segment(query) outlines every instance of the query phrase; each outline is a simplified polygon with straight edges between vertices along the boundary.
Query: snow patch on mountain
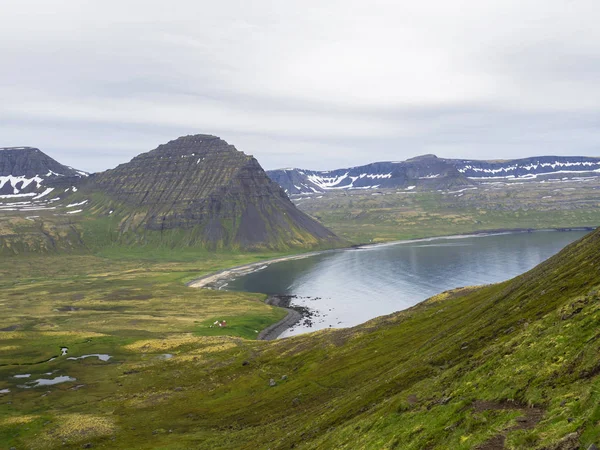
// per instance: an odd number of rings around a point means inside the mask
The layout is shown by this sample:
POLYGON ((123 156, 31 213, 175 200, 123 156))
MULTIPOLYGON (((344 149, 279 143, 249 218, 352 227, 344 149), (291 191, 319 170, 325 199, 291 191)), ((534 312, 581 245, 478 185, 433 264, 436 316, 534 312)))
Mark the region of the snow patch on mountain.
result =
POLYGON ((37 200, 42 198, 49 194, 50 193, 55 189, 53 188, 46 188, 42 193, 34 197, 33 200, 37 200))
POLYGON ((31 177, 19 176, 7 175, 5 176, 0 176, 0 190, 8 183, 13 189, 13 194, 18 194, 28 186, 35 181, 37 188, 40 188, 43 179, 38 176, 31 177))
POLYGON ((85 200, 81 202, 70 204, 66 206, 66 208, 70 208, 85 205, 89 200, 85 199, 87 200, 85 200))
POLYGON ((516 162, 507 162, 505 166, 497 163, 489 163, 485 161, 476 161, 470 162, 466 161, 462 167, 457 167, 457 170, 470 178, 478 179, 493 178, 507 178, 511 177, 528 178, 534 178, 559 173, 577 173, 600 172, 600 160, 596 161, 590 160, 552 160, 544 162, 539 161, 522 163, 516 162))
POLYGON ((451 190, 490 180, 520 181, 525 182, 558 174, 572 175, 583 174, 600 177, 600 158, 580 157, 543 156, 504 161, 466 160, 438 158, 434 155, 424 155, 401 162, 379 162, 357 167, 324 171, 314 171, 302 169, 287 169, 268 171, 269 176, 283 188, 288 195, 316 193, 343 189, 404 188, 410 185, 421 186, 425 189, 442 190, 451 190))

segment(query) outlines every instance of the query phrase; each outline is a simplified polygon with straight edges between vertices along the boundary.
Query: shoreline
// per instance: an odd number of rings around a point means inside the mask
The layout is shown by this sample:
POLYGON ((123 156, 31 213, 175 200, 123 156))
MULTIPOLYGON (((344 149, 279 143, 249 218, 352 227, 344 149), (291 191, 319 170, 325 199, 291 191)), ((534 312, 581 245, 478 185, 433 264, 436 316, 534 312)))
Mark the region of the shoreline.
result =
POLYGON ((530 233, 539 232, 559 232, 582 231, 593 231, 598 227, 560 227, 558 228, 542 228, 538 229, 534 228, 521 228, 499 229, 476 231, 467 233, 437 236, 392 241, 370 244, 357 244, 348 248, 351 249, 369 249, 378 247, 420 242, 427 242, 439 239, 456 239, 474 237, 481 237, 508 234, 530 233))
POLYGON ((199 277, 186 283, 186 286, 194 288, 209 288, 210 285, 219 281, 225 280, 255 272, 264 268, 271 264, 275 263, 302 259, 322 254, 347 250, 353 247, 344 247, 337 249, 332 249, 317 251, 285 256, 264 260, 258 262, 245 264, 225 269, 199 277))
MULTIPOLYGON (((209 288, 216 283, 223 282, 217 289, 224 287, 228 280, 255 272, 275 263, 302 259, 323 254, 352 250, 367 250, 385 246, 398 245, 409 243, 424 242, 440 239, 479 237, 507 234, 542 232, 594 231, 597 227, 561 227, 540 229, 526 228, 519 228, 484 230, 458 234, 409 239, 376 243, 357 244, 347 247, 310 252, 274 258, 252 263, 245 264, 225 269, 197 278, 186 283, 186 286, 194 288, 209 288)), ((287 305, 281 305, 283 300, 280 296, 272 295, 267 297, 264 303, 285 308, 289 312, 282 320, 262 330, 257 336, 257 340, 274 340, 285 331, 300 321, 302 316, 299 312, 289 307, 289 299, 287 305)))
POLYGON ((257 336, 257 340, 275 340, 285 331, 295 325, 302 320, 302 314, 294 309, 290 308, 291 296, 271 295, 265 301, 266 304, 283 308, 288 311, 288 314, 281 320, 269 326, 261 331, 257 336))

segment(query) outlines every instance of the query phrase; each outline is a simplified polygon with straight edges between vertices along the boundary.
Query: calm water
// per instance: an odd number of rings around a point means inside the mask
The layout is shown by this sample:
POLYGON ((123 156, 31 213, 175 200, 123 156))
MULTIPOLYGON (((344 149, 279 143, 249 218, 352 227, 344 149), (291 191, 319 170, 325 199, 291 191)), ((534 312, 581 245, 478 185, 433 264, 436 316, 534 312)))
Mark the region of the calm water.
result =
POLYGON ((404 309, 447 289, 463 286, 487 284, 505 280, 527 271, 554 254, 570 243, 584 236, 587 232, 571 231, 506 234, 455 238, 441 238, 323 254, 299 260, 276 263, 258 271, 229 282, 226 289, 275 294, 293 294, 299 296, 292 302, 318 311, 319 316, 314 321, 312 328, 296 327, 284 333, 282 337, 325 328, 354 326, 375 317, 404 309))

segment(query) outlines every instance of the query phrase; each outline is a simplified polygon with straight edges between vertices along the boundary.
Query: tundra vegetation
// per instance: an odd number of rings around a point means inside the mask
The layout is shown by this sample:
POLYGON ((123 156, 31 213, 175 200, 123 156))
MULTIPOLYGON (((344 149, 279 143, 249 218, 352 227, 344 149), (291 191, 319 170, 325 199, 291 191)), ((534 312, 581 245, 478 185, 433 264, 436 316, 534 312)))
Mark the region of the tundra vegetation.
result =
POLYGON ((600 436, 599 297, 600 232, 594 232, 531 271, 501 284, 448 291, 405 311, 373 320, 352 329, 331 330, 270 342, 252 340, 254 331, 283 317, 281 311, 264 304, 260 295, 189 289, 183 283, 200 274, 270 256, 266 254, 206 254, 201 256, 182 253, 176 258, 160 253, 114 254, 2 258, 0 271, 2 320, 0 365, 0 416, 0 441, 5 448, 273 448, 500 448, 553 448, 557 445, 589 445, 600 436), (70 382, 32 388, 30 381, 69 376, 70 382), (95 357, 73 360, 67 358, 92 354, 111 355, 107 362, 95 357), (227 320, 228 327, 209 327, 216 320, 227 320))

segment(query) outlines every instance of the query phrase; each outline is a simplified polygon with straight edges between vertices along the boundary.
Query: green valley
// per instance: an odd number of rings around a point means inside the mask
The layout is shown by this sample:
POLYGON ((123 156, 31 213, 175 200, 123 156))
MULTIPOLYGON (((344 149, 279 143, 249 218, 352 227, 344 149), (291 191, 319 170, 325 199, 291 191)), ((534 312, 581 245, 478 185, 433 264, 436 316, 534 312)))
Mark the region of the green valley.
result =
POLYGON ((262 303, 259 295, 187 289, 181 283, 200 273, 262 258, 268 255, 205 256, 204 260, 159 261, 78 256, 16 258, 2 262, 3 321, 1 387, 10 391, 1 398, 0 441, 16 448, 78 448, 89 444, 96 448, 470 448, 505 439, 507 448, 575 448, 595 442, 598 435, 598 340, 599 296, 600 232, 594 232, 530 272, 498 285, 445 292, 408 310, 373 320, 355 328, 320 332, 272 342, 249 341, 254 328, 282 318, 280 313, 262 303), (10 378, 23 373, 44 374, 74 377, 76 381, 46 388, 18 389, 26 380, 10 378), (60 347, 68 347, 68 355, 107 354, 112 357, 106 362, 97 359, 44 361, 59 354, 60 347), (211 322, 226 319, 231 326, 222 331, 231 336, 216 336, 211 322))

